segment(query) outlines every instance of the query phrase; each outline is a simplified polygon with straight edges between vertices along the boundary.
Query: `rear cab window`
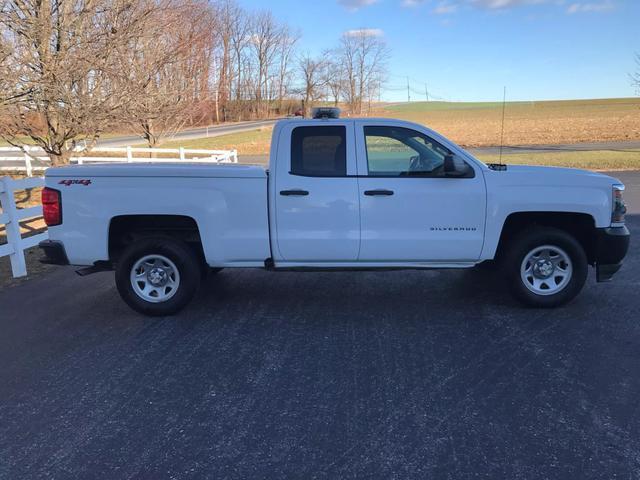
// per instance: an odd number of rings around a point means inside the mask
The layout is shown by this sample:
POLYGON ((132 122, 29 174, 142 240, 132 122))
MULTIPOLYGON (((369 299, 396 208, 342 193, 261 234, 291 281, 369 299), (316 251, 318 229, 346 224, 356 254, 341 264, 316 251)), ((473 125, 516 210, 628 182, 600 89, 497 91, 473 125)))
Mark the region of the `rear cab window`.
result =
POLYGON ((337 126, 323 125, 321 126, 302 126, 294 128, 291 135, 291 174, 305 176, 316 176, 343 177, 347 175, 346 136, 346 128, 342 125, 337 126))

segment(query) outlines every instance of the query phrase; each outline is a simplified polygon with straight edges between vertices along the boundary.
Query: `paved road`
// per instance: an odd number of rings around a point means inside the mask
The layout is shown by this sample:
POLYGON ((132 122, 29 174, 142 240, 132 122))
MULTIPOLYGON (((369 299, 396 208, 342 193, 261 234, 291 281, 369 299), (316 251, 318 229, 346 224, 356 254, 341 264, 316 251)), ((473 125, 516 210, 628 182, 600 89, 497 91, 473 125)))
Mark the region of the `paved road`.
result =
MULTIPOLYGON (((270 126, 274 124, 277 120, 263 120, 259 121, 240 122, 236 123, 182 130, 167 140, 169 141, 182 140, 187 140, 199 138, 212 137, 254 130, 261 127, 270 126)), ((143 143, 144 141, 138 136, 121 137, 104 139, 98 142, 98 146, 109 147, 114 147, 131 145, 135 143, 143 143)))
MULTIPOLYGON (((640 254, 636 240, 640 235, 640 215, 628 218, 634 239, 626 265, 611 284, 595 284, 592 273, 583 294, 569 307, 548 311, 526 309, 516 305, 489 273, 481 271, 447 271, 367 273, 270 273, 258 270, 226 270, 206 282, 193 304, 176 318, 148 319, 131 312, 118 298, 110 272, 81 278, 64 268, 32 282, 0 292, 0 479, 117 479, 413 478, 562 479, 640 478, 640 296, 640 254)), ((640 212, 640 202, 630 206, 640 212)))

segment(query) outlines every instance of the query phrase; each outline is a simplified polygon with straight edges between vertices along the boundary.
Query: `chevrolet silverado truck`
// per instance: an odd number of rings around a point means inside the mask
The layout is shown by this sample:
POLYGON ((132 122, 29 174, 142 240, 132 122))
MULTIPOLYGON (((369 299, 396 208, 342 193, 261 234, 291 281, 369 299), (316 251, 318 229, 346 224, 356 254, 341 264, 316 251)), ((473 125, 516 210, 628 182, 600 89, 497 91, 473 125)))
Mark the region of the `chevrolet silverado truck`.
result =
POLYGON ((274 126, 268 169, 258 165, 172 164, 109 164, 77 165, 48 169, 41 201, 50 239, 40 244, 48 263, 82 266, 80 274, 115 269, 115 282, 122 299, 136 311, 149 315, 170 315, 182 309, 194 295, 204 274, 227 268, 263 268, 276 272, 286 270, 332 270, 469 268, 487 261, 501 268, 514 297, 533 307, 556 307, 573 299, 585 284, 589 265, 595 266, 597 282, 608 281, 619 269, 629 246, 629 232, 625 225, 624 186, 613 177, 575 169, 523 166, 486 165, 465 150, 425 126, 392 119, 344 119, 331 110, 322 109, 311 119, 283 119, 274 126))

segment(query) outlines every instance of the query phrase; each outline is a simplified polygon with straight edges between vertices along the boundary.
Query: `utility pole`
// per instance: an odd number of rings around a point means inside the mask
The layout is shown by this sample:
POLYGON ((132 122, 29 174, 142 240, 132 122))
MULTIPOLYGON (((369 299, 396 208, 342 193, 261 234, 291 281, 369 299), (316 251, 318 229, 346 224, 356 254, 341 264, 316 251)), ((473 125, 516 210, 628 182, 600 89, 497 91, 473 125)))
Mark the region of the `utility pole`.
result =
POLYGON ((425 82, 425 87, 426 101, 429 102, 429 95, 428 90, 428 86, 425 82))
POLYGON ((407 102, 409 102, 411 101, 410 94, 410 90, 409 77, 407 77, 407 102))

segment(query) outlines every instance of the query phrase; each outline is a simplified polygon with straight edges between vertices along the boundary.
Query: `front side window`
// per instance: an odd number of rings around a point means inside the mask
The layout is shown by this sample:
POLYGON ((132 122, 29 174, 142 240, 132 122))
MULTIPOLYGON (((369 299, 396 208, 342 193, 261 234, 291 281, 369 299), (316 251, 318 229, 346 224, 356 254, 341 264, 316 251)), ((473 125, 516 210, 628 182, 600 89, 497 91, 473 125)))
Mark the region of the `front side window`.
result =
POLYGON ((292 130, 291 151, 291 174, 307 176, 346 176, 346 130, 344 126, 310 126, 308 127, 297 127, 292 130))
POLYGON ((421 133, 407 128, 383 126, 364 126, 364 132, 366 145, 369 176, 406 176, 445 177, 445 160, 453 155, 448 149, 421 133))

